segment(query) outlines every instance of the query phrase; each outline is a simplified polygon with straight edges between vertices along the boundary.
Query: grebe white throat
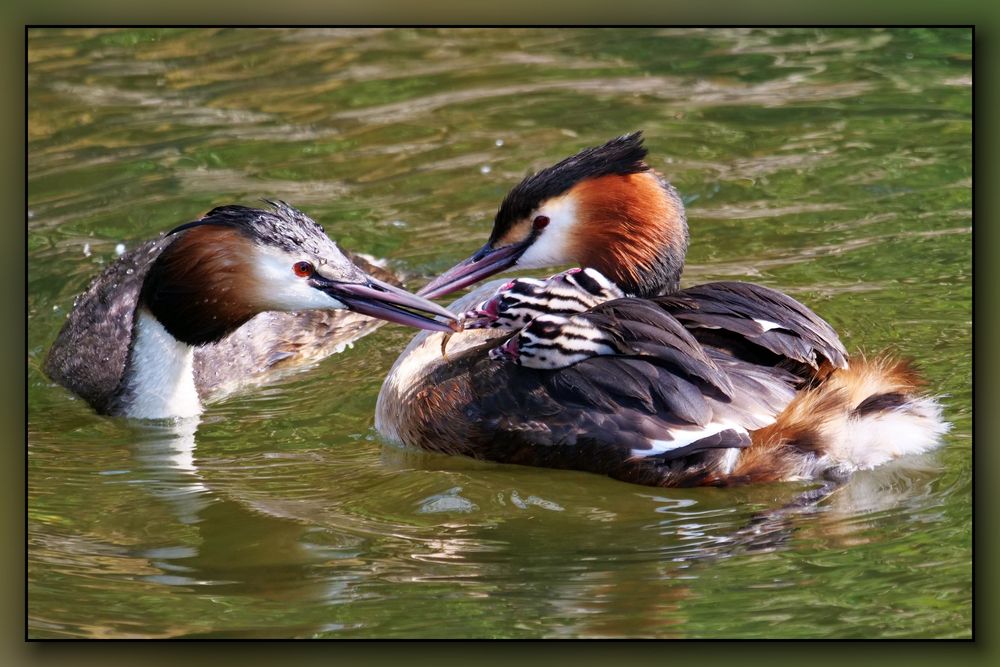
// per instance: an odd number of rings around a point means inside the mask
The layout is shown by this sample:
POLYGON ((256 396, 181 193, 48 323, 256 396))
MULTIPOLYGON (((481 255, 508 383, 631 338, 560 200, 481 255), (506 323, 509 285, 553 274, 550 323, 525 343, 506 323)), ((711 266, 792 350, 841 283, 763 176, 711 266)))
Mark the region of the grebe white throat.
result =
POLYGON ((130 357, 129 374, 124 390, 136 399, 127 405, 126 415, 133 418, 156 419, 172 417, 182 418, 196 416, 202 412, 202 405, 195 386, 193 362, 194 356, 194 347, 179 341, 169 334, 160 322, 144 307, 140 307, 137 314, 135 329, 135 339, 130 357))

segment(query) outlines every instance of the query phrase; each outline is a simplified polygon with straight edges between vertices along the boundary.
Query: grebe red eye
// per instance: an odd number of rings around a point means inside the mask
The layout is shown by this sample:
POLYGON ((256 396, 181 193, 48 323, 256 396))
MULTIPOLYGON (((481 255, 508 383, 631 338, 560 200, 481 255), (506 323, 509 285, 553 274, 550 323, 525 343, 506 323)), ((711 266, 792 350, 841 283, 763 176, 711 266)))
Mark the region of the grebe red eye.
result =
POLYGON ((301 261, 293 264, 293 270, 296 275, 300 277, 310 277, 314 272, 314 268, 313 264, 307 261, 301 261))
POLYGON ((533 223, 533 228, 536 230, 540 230, 544 228, 549 224, 550 220, 547 216, 539 215, 534 218, 533 223))

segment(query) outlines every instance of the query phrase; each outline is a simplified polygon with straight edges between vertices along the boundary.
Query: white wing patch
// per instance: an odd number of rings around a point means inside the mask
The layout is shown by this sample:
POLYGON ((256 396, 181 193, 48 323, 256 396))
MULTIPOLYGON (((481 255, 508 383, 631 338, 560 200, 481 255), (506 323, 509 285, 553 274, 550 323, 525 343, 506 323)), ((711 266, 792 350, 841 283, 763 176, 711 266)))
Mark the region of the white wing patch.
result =
POLYGON ((783 325, 767 320, 754 318, 754 321, 762 327, 764 332, 771 331, 769 330, 784 328, 783 325))
POLYGON ((674 429, 669 432, 673 439, 649 439, 650 449, 631 449, 632 457, 646 457, 655 456, 687 446, 703 439, 727 430, 732 430, 738 433, 747 434, 746 429, 736 424, 729 422, 713 422, 699 430, 674 429))

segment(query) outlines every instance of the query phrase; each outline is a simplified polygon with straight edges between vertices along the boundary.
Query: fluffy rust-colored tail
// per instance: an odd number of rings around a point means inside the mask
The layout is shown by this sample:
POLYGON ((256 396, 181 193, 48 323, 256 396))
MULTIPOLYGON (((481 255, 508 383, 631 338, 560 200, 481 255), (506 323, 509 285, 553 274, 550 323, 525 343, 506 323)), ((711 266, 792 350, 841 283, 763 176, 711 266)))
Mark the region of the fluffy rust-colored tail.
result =
POLYGON ((778 417, 775 423, 752 433, 752 445, 741 453, 727 479, 727 483, 782 481, 830 478, 838 479, 857 470, 870 469, 903 455, 926 452, 938 444, 941 436, 951 428, 942 418, 941 407, 935 399, 922 393, 924 382, 907 361, 884 357, 870 360, 853 356, 847 369, 830 371, 812 387, 801 391, 778 417))

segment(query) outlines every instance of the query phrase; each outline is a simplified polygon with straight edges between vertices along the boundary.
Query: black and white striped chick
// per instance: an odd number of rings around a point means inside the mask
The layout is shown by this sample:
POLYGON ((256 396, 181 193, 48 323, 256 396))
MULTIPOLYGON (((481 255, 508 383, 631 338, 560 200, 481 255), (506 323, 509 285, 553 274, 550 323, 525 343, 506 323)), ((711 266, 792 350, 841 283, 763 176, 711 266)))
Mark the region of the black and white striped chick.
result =
POLYGON ((517 278, 502 285, 495 294, 461 316, 464 329, 487 328, 515 330, 525 326, 536 317, 543 314, 559 314, 583 312, 605 301, 625 296, 620 288, 594 269, 574 268, 542 280, 530 278, 517 278))
POLYGON ((562 315, 544 314, 536 317, 502 345, 490 350, 489 355, 491 359, 505 359, 527 368, 552 370, 564 368, 593 357, 619 354, 628 350, 619 344, 614 330, 601 327, 593 318, 582 315, 562 315))
POLYGON ((454 312, 465 312, 466 331, 453 336, 443 357, 440 334, 421 332, 402 353, 384 383, 376 411, 376 428, 387 437, 411 446, 503 462, 592 471, 635 483, 665 486, 720 485, 842 477, 936 445, 947 428, 937 402, 920 392, 923 382, 905 361, 849 357, 834 330, 806 306, 774 289, 743 282, 719 282, 679 289, 687 242, 687 227, 683 204, 674 189, 648 167, 638 132, 584 151, 521 181, 502 201, 487 245, 421 289, 421 295, 440 296, 512 267, 529 268, 574 263, 585 268, 543 281, 524 279, 487 285, 452 304, 454 312))

